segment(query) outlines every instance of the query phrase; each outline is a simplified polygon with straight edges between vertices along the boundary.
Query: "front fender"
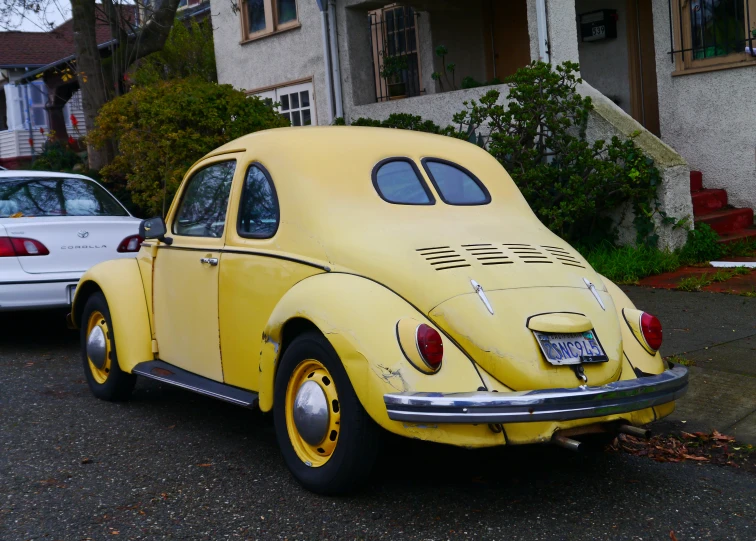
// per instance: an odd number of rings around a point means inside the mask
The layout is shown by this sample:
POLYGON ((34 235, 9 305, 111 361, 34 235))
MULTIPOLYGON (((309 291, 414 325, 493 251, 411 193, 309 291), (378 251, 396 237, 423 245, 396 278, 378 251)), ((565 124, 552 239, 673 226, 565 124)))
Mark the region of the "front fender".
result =
POLYGON ((117 259, 100 263, 87 270, 80 280, 75 293, 72 309, 72 322, 78 329, 87 299, 93 292, 102 291, 107 301, 116 341, 116 347, 119 367, 129 373, 136 364, 153 359, 151 327, 141 274, 136 259, 117 259))
MULTIPOLYGON (((622 311, 626 308, 634 309, 635 307, 633 303, 621 289, 609 280, 602 276, 602 278, 607 288, 607 292, 611 295, 615 306, 622 334, 623 349, 632 366, 639 369, 648 374, 661 374, 666 368, 665 363, 658 352, 654 355, 650 355, 638 341, 631 329, 625 320, 622 311)), ((627 379, 628 375, 623 374, 623 379, 627 379)), ((634 373, 628 377, 635 377, 634 373)))
POLYGON ((412 426, 389 420, 383 394, 401 392, 454 392, 475 391, 481 387, 482 381, 471 360, 449 340, 444 338, 444 362, 438 373, 427 375, 414 368, 403 355, 397 339, 396 325, 401 318, 412 318, 436 328, 422 313, 389 289, 368 279, 350 274, 329 273, 312 276, 298 283, 282 298, 272 313, 264 331, 260 362, 259 405, 264 412, 272 409, 275 376, 285 324, 294 318, 306 319, 316 326, 333 346, 340 358, 361 403, 371 417, 385 429, 406 436, 471 445, 491 444, 492 437, 503 441, 501 434, 493 434, 486 425, 437 427, 412 426))

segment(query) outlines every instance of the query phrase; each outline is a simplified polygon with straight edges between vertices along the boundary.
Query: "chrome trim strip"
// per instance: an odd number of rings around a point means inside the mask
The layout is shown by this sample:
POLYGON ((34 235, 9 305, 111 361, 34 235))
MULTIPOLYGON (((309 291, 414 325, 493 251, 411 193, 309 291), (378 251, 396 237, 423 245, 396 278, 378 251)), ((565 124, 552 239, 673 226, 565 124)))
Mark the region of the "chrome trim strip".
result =
POLYGON ((539 390, 501 393, 493 392, 446 393, 392 393, 383 395, 390 420, 409 422, 462 423, 470 424, 483 423, 508 423, 550 421, 563 421, 631 412, 674 401, 685 394, 688 384, 688 370, 681 366, 676 366, 660 374, 629 380, 616 381, 602 386, 539 390))
POLYGON ((47 280, 25 281, 0 281, 0 286, 7 285, 22 285, 39 284, 62 283, 78 283, 80 279, 55 279, 53 280, 47 280))

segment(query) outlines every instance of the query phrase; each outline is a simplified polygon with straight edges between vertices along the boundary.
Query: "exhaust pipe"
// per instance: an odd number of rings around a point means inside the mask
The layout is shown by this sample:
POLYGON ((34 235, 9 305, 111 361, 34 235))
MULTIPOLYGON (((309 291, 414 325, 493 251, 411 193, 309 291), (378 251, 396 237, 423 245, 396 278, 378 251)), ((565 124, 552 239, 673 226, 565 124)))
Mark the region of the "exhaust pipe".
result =
POLYGON ((621 425, 619 428, 619 432, 639 438, 644 439, 649 439, 651 435, 651 431, 648 429, 639 428, 631 425, 621 425))
POLYGON ((573 451, 578 452, 581 450, 581 442, 572 439, 561 435, 556 432, 552 437, 552 443, 573 451))

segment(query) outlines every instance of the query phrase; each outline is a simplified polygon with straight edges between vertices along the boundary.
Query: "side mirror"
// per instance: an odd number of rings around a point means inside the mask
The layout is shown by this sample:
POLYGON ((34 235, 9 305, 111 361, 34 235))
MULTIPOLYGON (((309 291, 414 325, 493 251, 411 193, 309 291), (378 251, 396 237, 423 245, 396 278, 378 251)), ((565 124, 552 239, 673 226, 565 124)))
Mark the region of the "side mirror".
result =
POLYGON ((139 235, 145 239, 156 239, 169 245, 172 244, 172 239, 164 236, 167 232, 167 227, 163 218, 161 217, 156 217, 144 220, 140 223, 139 230, 139 235))

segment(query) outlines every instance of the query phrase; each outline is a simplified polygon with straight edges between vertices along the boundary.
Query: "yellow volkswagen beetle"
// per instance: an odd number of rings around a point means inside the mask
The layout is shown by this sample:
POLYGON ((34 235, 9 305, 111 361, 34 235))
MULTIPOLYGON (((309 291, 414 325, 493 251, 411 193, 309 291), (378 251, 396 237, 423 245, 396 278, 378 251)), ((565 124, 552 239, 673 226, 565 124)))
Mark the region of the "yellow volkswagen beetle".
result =
POLYGON ((315 127, 278 129, 242 137, 206 155, 189 170, 167 216, 143 221, 140 232, 145 239, 137 258, 98 263, 82 277, 76 292, 71 321, 81 329, 83 364, 92 393, 105 400, 127 399, 138 375, 273 414, 276 433, 286 463, 301 485, 321 493, 344 493, 366 479, 377 456, 382 430, 412 438, 472 448, 552 442, 575 449, 589 436, 613 437, 618 432, 643 433, 638 427, 668 415, 688 386, 685 367, 667 365, 658 354, 663 332, 657 318, 637 310, 621 290, 597 274, 578 253, 539 222, 503 167, 476 145, 446 137, 379 128, 315 127))

